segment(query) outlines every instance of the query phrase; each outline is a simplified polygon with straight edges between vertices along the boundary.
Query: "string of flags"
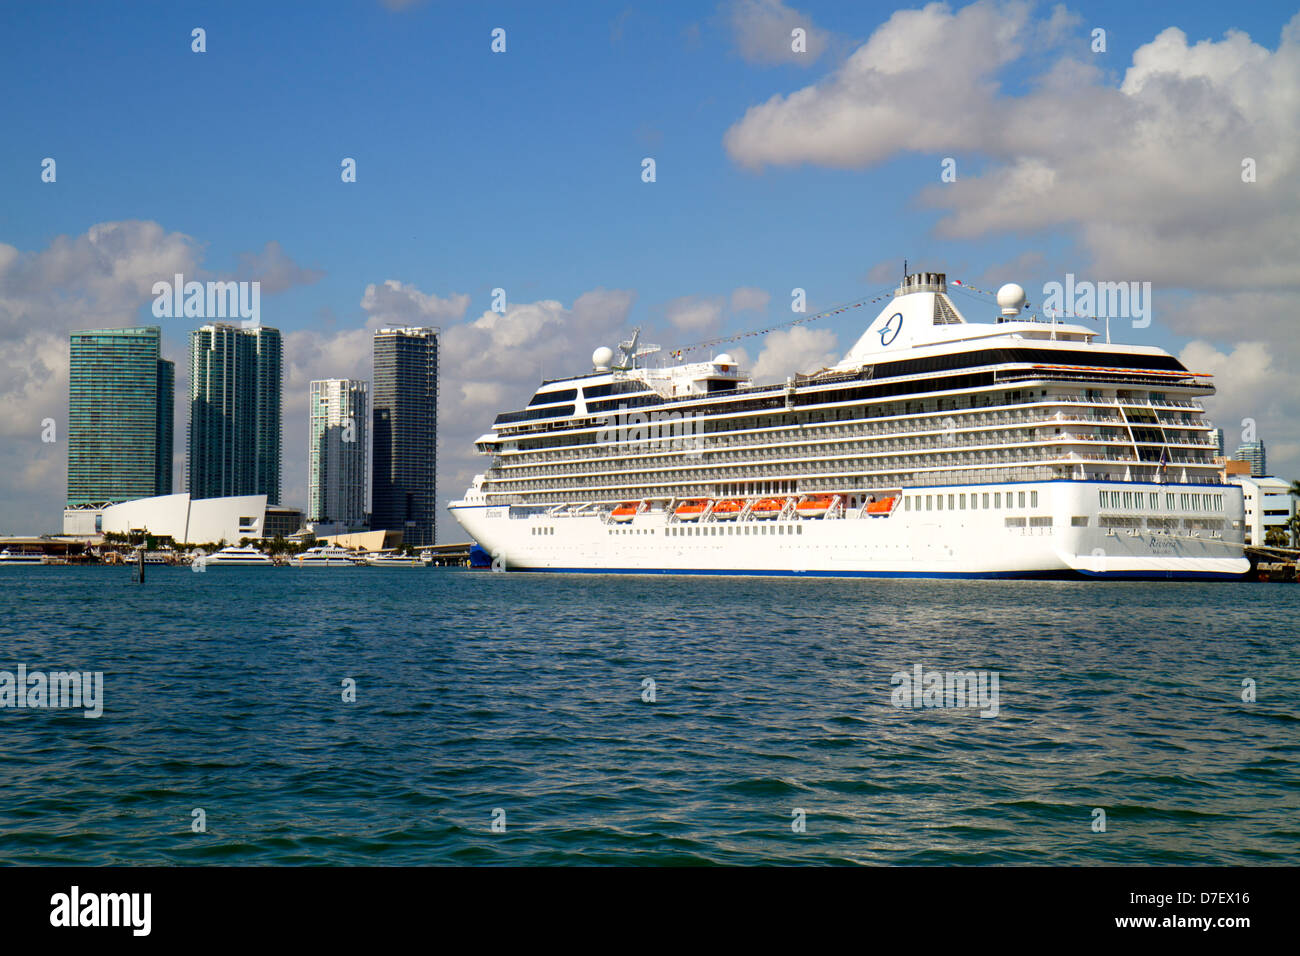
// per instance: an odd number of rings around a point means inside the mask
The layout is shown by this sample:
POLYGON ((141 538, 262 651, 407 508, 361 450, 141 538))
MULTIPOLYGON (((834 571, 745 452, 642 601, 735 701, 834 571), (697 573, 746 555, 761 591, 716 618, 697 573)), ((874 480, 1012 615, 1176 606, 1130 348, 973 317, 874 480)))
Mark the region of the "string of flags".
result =
POLYGON ((887 292, 818 313, 768 327, 697 343, 669 351, 670 355, 679 360, 687 353, 745 339, 791 328, 816 321, 830 316, 839 314, 893 297, 893 289, 887 292))

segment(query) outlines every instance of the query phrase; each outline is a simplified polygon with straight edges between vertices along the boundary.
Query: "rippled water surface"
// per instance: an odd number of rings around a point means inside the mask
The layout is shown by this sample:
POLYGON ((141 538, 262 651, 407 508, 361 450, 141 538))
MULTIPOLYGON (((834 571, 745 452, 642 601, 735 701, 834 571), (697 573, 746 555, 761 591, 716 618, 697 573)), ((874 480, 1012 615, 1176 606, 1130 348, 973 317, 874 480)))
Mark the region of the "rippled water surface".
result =
POLYGON ((151 863, 610 864, 781 863, 1300 864, 1300 716, 1296 617, 1300 588, 1286 585, 1163 583, 916 581, 521 575, 426 569, 151 568, 142 587, 122 568, 0 567, 0 669, 104 671, 104 716, 88 720, 78 711, 0 709, 0 863, 151 863), (946 670, 987 670, 999 675, 999 716, 986 719, 973 710, 894 707, 890 675, 919 665, 946 670), (193 809, 205 810, 207 832, 191 832, 193 809), (1256 681, 1258 700, 1242 702, 1242 680, 1256 681), (342 702, 344 679, 356 680, 356 703, 342 702), (1106 812, 1106 832, 1094 832, 1094 807, 1106 812), (505 832, 492 832, 494 810, 504 813, 505 832), (794 833, 795 810, 803 810, 806 832, 794 833))

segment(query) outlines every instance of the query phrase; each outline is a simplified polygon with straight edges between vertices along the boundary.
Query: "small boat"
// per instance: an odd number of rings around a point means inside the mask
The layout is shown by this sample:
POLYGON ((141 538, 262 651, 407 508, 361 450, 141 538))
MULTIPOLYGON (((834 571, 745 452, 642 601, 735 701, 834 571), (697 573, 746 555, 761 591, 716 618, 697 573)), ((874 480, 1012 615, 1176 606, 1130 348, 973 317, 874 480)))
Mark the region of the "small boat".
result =
POLYGON ((707 499, 696 499, 683 502, 676 508, 674 513, 679 521, 693 521, 699 519, 707 508, 709 503, 707 499))
POLYGON ((251 546, 240 547, 236 546, 229 546, 209 555, 196 557, 195 563, 204 567, 217 566, 268 566, 274 563, 270 556, 251 546))
POLYGON ((716 520, 736 519, 745 506, 741 500, 733 499, 729 499, 717 502, 714 506, 712 513, 716 520))
POLYGON ((359 560, 350 550, 334 545, 319 545, 309 549, 292 561, 295 567, 346 567, 358 565, 359 560))
POLYGON ((796 511, 800 516, 814 518, 823 517, 831 506, 833 499, 831 495, 810 495, 801 500, 796 506, 796 511))
POLYGON ((751 509, 750 514, 756 518, 774 518, 778 516, 784 508, 786 503, 785 499, 779 498, 764 498, 755 503, 751 509))
POLYGON ((44 554, 39 552, 13 551, 6 549, 0 552, 0 565, 41 565, 46 563, 44 554))
POLYGON ((638 512, 639 504, 635 502, 623 503, 615 507, 610 514, 610 519, 615 522, 627 522, 632 520, 638 512))
POLYGON ((886 516, 891 513, 897 500, 897 497, 888 497, 877 501, 868 501, 866 508, 866 514, 874 516, 886 516))
POLYGON ((394 551, 387 552, 377 552, 361 555, 360 559, 365 565, 375 567, 426 567, 427 563, 422 556, 411 556, 403 555, 394 551))

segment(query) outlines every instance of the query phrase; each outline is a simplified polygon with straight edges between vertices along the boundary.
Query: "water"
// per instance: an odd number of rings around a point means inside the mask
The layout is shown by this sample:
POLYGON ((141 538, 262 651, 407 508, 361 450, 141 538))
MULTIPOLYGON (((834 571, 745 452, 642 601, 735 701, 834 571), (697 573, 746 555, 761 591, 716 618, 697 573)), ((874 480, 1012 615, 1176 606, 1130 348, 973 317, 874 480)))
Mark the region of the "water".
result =
POLYGON ((126 568, 0 567, 0 670, 103 670, 105 713, 96 721, 77 711, 0 710, 0 862, 88 864, 522 864, 861 863, 876 864, 1300 864, 1300 742, 1295 625, 1300 588, 1283 585, 1160 583, 921 581, 530 575, 414 569, 153 568, 141 587, 126 568), (891 675, 919 663, 928 668, 997 671, 1001 713, 986 720, 970 709, 901 709, 891 705, 891 675), (1258 701, 1242 702, 1242 679, 1257 681, 1258 701), (357 702, 342 702, 343 679, 356 680, 357 702), (205 811, 207 832, 191 831, 193 809, 205 811), (1106 811, 1106 832, 1094 832, 1094 807, 1106 811), (505 833, 492 832, 493 810, 505 811, 505 833), (642 701, 644 678, 655 681, 655 703, 642 701), (805 811, 806 833, 793 832, 794 810, 805 811))

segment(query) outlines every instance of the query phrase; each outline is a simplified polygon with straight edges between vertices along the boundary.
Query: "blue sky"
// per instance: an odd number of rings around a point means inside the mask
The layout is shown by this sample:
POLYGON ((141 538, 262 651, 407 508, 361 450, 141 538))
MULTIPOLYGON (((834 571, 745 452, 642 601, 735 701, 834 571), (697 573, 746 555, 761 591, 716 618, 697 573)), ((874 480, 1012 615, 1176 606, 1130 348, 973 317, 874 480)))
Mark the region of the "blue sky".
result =
MULTIPOLYGON (((209 275, 228 274, 272 243, 301 270, 285 291, 262 298, 263 323, 321 334, 361 327, 369 315, 360 304, 366 286, 392 279, 433 296, 469 295, 464 322, 489 309, 493 287, 504 287, 512 304, 554 299, 568 307, 590 290, 629 290, 633 301, 622 325, 646 324, 666 346, 789 319, 790 288, 806 288, 811 309, 859 298, 889 285, 903 260, 986 285, 1019 280, 1034 295, 1044 282, 1096 264, 1097 239, 1080 239, 1083 229, 1106 227, 1076 211, 1022 229, 977 225, 956 236, 942 226, 954 209, 931 199, 943 156, 956 155, 963 176, 991 177, 1016 156, 972 141, 902 143, 882 157, 748 163, 724 146, 724 136, 758 103, 832 81, 845 62, 895 15, 898 5, 854 3, 454 3, 429 0, 392 8, 382 3, 41 3, 5 8, 0 36, 0 74, 3 78, 0 241, 30 260, 102 223, 148 220, 192 240, 196 264, 209 275), (791 14, 825 37, 824 48, 805 64, 763 61, 743 44, 745 18, 791 14), (765 310, 722 308, 713 323, 677 328, 664 311, 679 299, 724 299, 738 288, 760 288, 772 296, 765 310), (40 182, 40 161, 57 159, 57 183, 40 182), (357 183, 340 182, 342 158, 357 160, 357 183), (641 182, 641 159, 656 159, 657 182, 641 182), (192 28, 205 28, 207 53, 191 52, 192 28), (488 49, 496 26, 507 30, 504 55, 488 49)), ((1078 60, 1097 72, 1083 87, 1114 94, 1138 50, 1175 25, 1192 44, 1238 30, 1271 54, 1297 7, 1268 2, 1238 5, 1094 3, 1071 5, 1050 45, 1020 38, 1021 52, 991 74, 990 123, 1062 61, 1078 60), (1107 30, 1105 54, 1088 50, 1093 26, 1107 30)), ((1196 339, 1227 356, 1252 330, 1164 320, 1170 307, 1251 291, 1231 277, 1203 283, 1150 264, 1127 278, 1154 276, 1160 289, 1155 326, 1140 339, 1177 350, 1196 339)), ((37 506, 46 528, 55 526, 61 502, 38 477, 9 489, 0 531, 37 506)), ((858 313, 829 327, 841 352, 856 338, 858 313)), ((171 357, 183 360, 186 322, 163 328, 171 357)), ((129 301, 119 324, 152 320, 148 298, 129 301)), ((36 280, 0 273, 0 301, 36 280)), ((20 442, 38 426, 12 420, 0 441, 20 442)), ((1053 5, 1036 4, 1025 14, 1031 24, 1051 20, 1053 5)), ((66 336, 77 315, 50 316, 50 331, 66 336)), ((39 416, 41 397, 26 388, 22 415, 39 416)), ((480 421, 464 426, 471 439, 500 409, 483 406, 480 421)), ((1016 4, 994 4, 990 22, 1015 18, 1016 4)), ((583 359, 598 342, 574 340, 571 353, 583 359)), ((1099 131, 1065 126, 1083 145, 1099 131)), ((1289 292, 1287 281, 1268 280, 1268 294, 1289 292)), ((286 433, 286 457, 306 440, 286 433)))

